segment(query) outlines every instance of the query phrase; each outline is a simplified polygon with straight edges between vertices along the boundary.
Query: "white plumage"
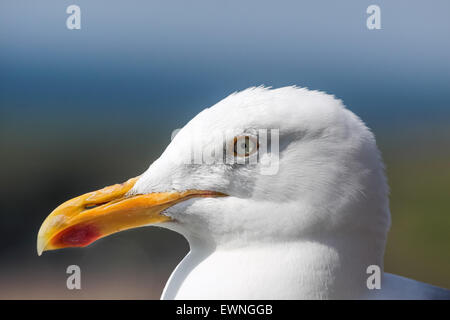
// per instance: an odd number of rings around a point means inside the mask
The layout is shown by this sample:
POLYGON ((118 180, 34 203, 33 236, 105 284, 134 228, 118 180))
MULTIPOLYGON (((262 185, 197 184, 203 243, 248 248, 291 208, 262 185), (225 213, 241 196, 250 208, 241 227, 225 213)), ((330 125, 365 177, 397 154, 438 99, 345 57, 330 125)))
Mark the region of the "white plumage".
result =
POLYGON ((345 108, 341 101, 324 93, 296 87, 273 89, 258 87, 233 94, 197 115, 177 135, 164 152, 141 177, 130 192, 136 194, 194 189, 220 191, 230 196, 221 198, 198 198, 187 200, 167 209, 164 214, 175 220, 159 224, 180 233, 189 241, 191 250, 172 274, 161 298, 200 299, 292 299, 449 298, 449 291, 389 274, 382 275, 381 289, 368 290, 366 283, 368 265, 378 265, 382 270, 386 238, 390 223, 388 189, 382 161, 372 133, 357 116, 345 108), (200 146, 203 151, 221 147, 223 137, 218 133, 232 130, 238 136, 261 128, 279 129, 279 168, 276 175, 260 174, 260 163, 249 165, 234 165, 223 163, 189 165, 192 149, 200 146))

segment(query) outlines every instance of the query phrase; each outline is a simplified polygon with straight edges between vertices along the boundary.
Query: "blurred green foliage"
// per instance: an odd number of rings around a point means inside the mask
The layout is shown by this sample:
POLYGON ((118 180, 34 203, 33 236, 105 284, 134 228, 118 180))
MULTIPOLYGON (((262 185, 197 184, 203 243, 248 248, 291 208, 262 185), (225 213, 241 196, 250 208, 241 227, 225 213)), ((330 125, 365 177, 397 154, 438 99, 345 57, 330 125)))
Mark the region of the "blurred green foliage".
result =
POLYGON ((450 288, 450 138, 448 128, 425 127, 420 130, 411 129, 392 137, 382 147, 384 153, 391 193, 390 201, 392 218, 392 226, 389 234, 385 260, 385 267, 386 271, 445 287, 450 288))

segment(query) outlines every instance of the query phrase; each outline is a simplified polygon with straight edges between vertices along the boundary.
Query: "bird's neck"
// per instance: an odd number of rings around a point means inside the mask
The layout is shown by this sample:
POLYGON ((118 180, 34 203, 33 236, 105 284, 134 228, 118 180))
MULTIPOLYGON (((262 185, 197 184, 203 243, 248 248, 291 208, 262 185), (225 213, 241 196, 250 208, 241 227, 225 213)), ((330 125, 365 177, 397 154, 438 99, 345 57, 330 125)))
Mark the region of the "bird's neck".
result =
POLYGON ((163 298, 171 299, 175 298, 184 299, 336 299, 359 298, 368 292, 366 282, 369 275, 366 272, 368 265, 376 265, 383 269, 383 259, 384 243, 382 249, 375 243, 351 241, 351 237, 315 240, 304 240, 250 245, 243 247, 223 247, 209 248, 197 242, 191 244, 191 251, 182 261, 172 275, 164 291, 163 298))

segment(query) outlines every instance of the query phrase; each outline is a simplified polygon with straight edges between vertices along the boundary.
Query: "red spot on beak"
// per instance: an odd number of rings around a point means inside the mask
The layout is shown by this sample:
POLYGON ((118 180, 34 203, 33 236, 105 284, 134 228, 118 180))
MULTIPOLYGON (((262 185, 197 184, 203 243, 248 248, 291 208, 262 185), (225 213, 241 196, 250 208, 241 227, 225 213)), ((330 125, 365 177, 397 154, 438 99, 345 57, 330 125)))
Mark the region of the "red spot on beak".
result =
POLYGON ((101 235, 99 231, 95 226, 86 224, 82 224, 80 225, 75 225, 67 228, 63 230, 55 236, 52 241, 52 244, 58 247, 83 247, 88 245, 98 239, 101 235))

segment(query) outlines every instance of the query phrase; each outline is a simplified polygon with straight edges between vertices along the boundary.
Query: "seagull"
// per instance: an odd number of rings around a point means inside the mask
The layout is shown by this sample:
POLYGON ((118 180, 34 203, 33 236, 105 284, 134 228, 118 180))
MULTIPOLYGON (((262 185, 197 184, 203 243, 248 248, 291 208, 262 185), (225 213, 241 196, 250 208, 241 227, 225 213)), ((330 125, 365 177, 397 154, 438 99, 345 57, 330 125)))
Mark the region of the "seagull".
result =
POLYGON ((388 231, 390 227, 389 190, 382 159, 373 134, 359 118, 345 107, 342 101, 324 92, 293 86, 274 89, 260 86, 233 93, 213 106, 202 111, 178 132, 162 154, 143 174, 127 181, 76 197, 60 205, 43 222, 37 237, 37 251, 40 256, 43 251, 71 247, 84 247, 101 238, 120 231, 145 226, 158 226, 180 233, 188 240, 190 251, 171 274, 162 294, 161 299, 450 299, 450 291, 384 272, 383 260, 388 231))

